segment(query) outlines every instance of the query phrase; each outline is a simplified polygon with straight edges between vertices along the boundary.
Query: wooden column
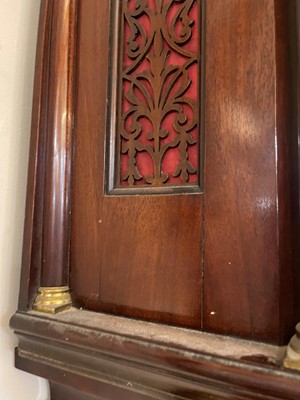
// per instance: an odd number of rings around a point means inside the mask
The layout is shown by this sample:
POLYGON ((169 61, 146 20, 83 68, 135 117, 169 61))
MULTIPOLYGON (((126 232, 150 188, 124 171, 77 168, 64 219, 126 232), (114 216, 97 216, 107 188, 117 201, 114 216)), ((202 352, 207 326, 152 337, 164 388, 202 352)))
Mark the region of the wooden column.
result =
POLYGON ((69 246, 70 196, 71 139, 73 115, 72 105, 73 101, 73 72, 76 0, 55 0, 50 3, 52 19, 50 25, 51 32, 48 55, 48 95, 47 100, 46 145, 45 160, 44 193, 43 230, 42 253, 41 285, 33 308, 38 311, 51 312, 57 312, 70 306, 71 302, 68 286, 69 246))

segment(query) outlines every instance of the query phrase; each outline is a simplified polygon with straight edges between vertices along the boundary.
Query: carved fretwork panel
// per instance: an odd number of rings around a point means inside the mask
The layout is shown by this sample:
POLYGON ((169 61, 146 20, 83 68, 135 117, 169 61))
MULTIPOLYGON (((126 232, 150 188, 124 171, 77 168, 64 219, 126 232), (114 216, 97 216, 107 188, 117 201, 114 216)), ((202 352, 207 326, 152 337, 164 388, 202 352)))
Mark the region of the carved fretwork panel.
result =
POLYGON ((110 138, 110 158, 109 189, 128 187, 137 187, 143 189, 152 187, 179 186, 185 191, 199 186, 200 176, 200 96, 200 28, 201 0, 124 0, 113 4, 112 19, 118 14, 118 20, 112 35, 114 43, 113 49, 112 74, 118 71, 118 78, 112 77, 111 105, 115 97, 117 105, 114 113, 110 110, 111 121, 110 138))

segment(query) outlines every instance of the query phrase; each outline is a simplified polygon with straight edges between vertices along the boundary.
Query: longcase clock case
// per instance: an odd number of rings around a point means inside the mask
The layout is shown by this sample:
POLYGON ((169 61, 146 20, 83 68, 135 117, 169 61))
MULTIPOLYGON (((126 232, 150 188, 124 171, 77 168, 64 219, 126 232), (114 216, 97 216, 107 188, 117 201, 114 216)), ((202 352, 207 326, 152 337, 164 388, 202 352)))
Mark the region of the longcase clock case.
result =
POLYGON ((52 400, 107 399, 181 399, 297 399, 300 394, 300 325, 286 349, 300 319, 299 224, 299 3, 293 0, 42 0, 38 36, 22 273, 18 310, 10 322, 20 340, 16 354, 16 367, 49 379, 52 400))

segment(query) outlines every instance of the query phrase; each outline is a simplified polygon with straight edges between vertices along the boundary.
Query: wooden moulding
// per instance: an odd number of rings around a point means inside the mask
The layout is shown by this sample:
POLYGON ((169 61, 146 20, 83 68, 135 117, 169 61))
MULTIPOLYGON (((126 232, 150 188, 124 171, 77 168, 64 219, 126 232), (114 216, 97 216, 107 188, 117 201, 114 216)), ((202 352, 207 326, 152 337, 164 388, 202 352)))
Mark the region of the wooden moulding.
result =
POLYGON ((91 396, 102 394, 101 398, 115 399, 119 398, 144 399, 221 399, 230 397, 230 399, 279 399, 292 400, 300 397, 300 376, 280 367, 285 348, 251 342, 219 335, 201 333, 185 329, 138 321, 75 309, 55 315, 45 315, 36 312, 18 313, 11 319, 11 325, 19 338, 19 346, 16 352, 16 366, 29 372, 42 376, 59 385, 70 386, 91 396), (109 387, 109 397, 104 396, 109 387))
POLYGON ((70 196, 73 100, 73 67, 75 60, 75 27, 77 8, 77 0, 42 0, 37 52, 27 199, 21 284, 18 311, 11 319, 11 326, 19 337, 19 343, 16 352, 16 366, 21 369, 49 379, 54 398, 75 399, 129 399, 133 400, 162 399, 243 399, 292 400, 300 398, 300 375, 282 367, 285 348, 144 322, 73 309, 54 315, 31 311, 39 287, 65 287, 68 283, 68 266, 70 196), (54 147, 54 143, 59 143, 58 154, 54 147))

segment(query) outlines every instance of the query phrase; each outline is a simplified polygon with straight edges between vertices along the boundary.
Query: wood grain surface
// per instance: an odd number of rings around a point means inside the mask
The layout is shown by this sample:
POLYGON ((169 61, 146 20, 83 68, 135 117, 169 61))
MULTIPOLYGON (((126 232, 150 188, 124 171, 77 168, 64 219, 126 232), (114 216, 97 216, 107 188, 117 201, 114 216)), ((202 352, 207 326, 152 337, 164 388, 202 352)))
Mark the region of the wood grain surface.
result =
POLYGON ((280 360, 284 349, 275 346, 232 338, 221 335, 213 335, 160 324, 156 324, 81 310, 74 309, 57 315, 41 315, 37 313, 18 313, 12 318, 11 325, 21 338, 16 357, 17 367, 44 377, 57 384, 66 386, 62 388, 57 387, 55 392, 65 394, 64 400, 75 399, 89 399, 95 397, 103 400, 134 399, 142 400, 150 398, 156 399, 209 400, 297 400, 300 395, 300 375, 280 367, 280 360))
POLYGON ((81 3, 79 12, 78 53, 76 113, 74 173, 72 208, 71 284, 76 304, 82 307, 169 323, 200 328, 201 319, 202 241, 202 197, 201 193, 177 195, 105 196, 104 177, 106 167, 104 157, 106 129, 106 97, 109 75, 113 72, 108 70, 109 20, 109 1, 91 1, 81 3))
POLYGON ((43 242, 42 257, 41 286, 63 286, 68 284, 69 264, 69 248, 70 194, 71 175, 70 177, 73 119, 73 78, 74 52, 76 0, 65 0, 52 3, 52 9, 51 32, 48 67, 49 71, 47 107, 46 146, 45 162, 47 167, 45 172, 44 207, 43 242))
POLYGON ((47 61, 49 49, 50 22, 51 20, 51 1, 43 1, 41 5, 38 32, 35 67, 34 86, 34 91, 32 109, 32 118, 29 161, 25 217, 23 240, 23 247, 21 277, 18 308, 22 310, 28 309, 32 304, 40 282, 41 257, 42 241, 43 219, 44 170, 45 166, 44 162, 45 140, 44 132, 46 131, 46 115, 47 83, 48 69, 47 61))
POLYGON ((292 38, 295 24, 293 0, 287 8, 282 0, 208 0, 204 17, 206 21, 204 62, 205 74, 205 100, 203 97, 205 129, 205 177, 204 194, 145 195, 126 196, 126 189, 121 195, 105 196, 104 180, 109 160, 104 157, 107 125, 106 112, 107 95, 111 79, 116 75, 109 68, 109 2, 83 1, 80 6, 77 60, 75 145, 71 260, 71 276, 72 288, 76 304, 91 309, 186 326, 227 334, 281 343, 288 339, 299 316, 297 236, 299 231, 297 142, 295 100, 295 69, 291 68, 296 51, 292 38))
POLYGON ((207 0, 206 79, 206 111, 205 217, 204 296, 204 329, 230 334, 241 335, 254 339, 280 341, 290 333, 299 315, 295 310, 297 292, 293 287, 296 277, 294 268, 295 254, 294 237, 291 228, 291 218, 299 234, 299 214, 294 202, 297 196, 291 194, 292 179, 298 161, 288 151, 297 139, 297 132, 290 123, 295 117, 290 106, 292 81, 287 68, 290 64, 288 43, 288 17, 289 9, 285 1, 259 0, 207 0))

